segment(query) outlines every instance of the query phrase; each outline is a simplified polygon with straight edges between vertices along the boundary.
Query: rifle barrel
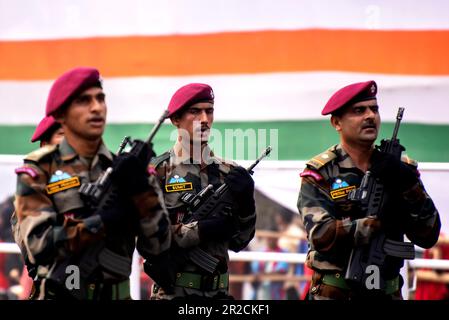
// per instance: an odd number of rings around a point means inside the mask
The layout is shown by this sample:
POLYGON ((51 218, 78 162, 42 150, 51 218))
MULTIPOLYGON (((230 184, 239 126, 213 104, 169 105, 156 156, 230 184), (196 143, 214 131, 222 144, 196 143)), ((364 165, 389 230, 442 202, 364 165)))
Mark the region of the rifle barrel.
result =
POLYGON ((396 121, 393 133, 392 140, 395 140, 397 137, 398 132, 400 124, 401 121, 403 116, 404 110, 404 108, 399 108, 398 111, 396 118, 396 121))
POLYGON ((148 144, 153 140, 154 136, 160 127, 167 117, 169 112, 168 110, 165 110, 154 127, 152 129, 146 141, 148 144))
POLYGON ((269 155, 269 154, 272 150, 272 147, 270 146, 268 146, 261 155, 247 170, 249 172, 251 172, 256 165, 264 158, 269 155))

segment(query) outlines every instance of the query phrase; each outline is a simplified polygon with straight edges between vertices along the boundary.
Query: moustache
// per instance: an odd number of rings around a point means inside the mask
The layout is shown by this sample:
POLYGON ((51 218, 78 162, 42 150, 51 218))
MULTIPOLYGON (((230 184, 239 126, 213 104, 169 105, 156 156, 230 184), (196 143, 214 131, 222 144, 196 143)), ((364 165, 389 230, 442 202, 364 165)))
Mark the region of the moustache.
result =
POLYGON ((103 121, 105 120, 104 117, 100 116, 93 116, 87 119, 89 120, 86 121, 103 121))
POLYGON ((373 123, 369 122, 371 123, 366 123, 362 125, 362 129, 369 128, 377 129, 377 127, 375 123, 373 123))

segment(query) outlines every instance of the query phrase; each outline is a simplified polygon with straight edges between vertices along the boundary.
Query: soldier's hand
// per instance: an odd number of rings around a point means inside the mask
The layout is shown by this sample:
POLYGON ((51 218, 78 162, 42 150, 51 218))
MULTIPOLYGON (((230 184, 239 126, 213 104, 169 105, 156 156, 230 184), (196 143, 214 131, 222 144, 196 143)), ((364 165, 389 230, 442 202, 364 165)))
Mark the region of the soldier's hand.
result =
POLYGON ((229 186, 229 188, 234 195, 239 198, 242 197, 250 196, 252 197, 254 193, 254 183, 253 179, 249 173, 245 168, 239 166, 232 169, 225 178, 224 182, 229 186))
POLYGON ((368 216, 368 217, 357 219, 352 222, 355 226, 354 233, 354 245, 364 245, 368 244, 372 236, 380 230, 382 226, 382 224, 380 220, 372 216, 368 216))
POLYGON ((115 158, 113 162, 113 178, 119 186, 119 189, 126 194, 131 196, 148 190, 150 189, 149 178, 146 167, 146 163, 134 155, 127 153, 122 153, 115 158))
POLYGON ((251 176, 248 171, 244 168, 239 166, 232 169, 229 173, 225 178, 224 182, 228 185, 231 192, 236 201, 238 215, 242 217, 247 217, 255 212, 254 189, 254 182, 251 176))
POLYGON ((142 152, 141 153, 139 157, 139 158, 143 163, 147 164, 150 162, 151 158, 155 157, 156 155, 153 148, 153 144, 152 143, 148 144, 140 140, 134 140, 140 144, 143 144, 142 152))
POLYGON ((372 159, 372 164, 370 170, 373 176, 379 179, 387 188, 403 192, 408 190, 414 186, 418 181, 417 173, 406 164, 392 155, 382 152, 374 151, 372 159))
POLYGON ((128 210, 118 202, 112 206, 99 210, 96 213, 100 216, 103 223, 108 231, 112 232, 119 229, 123 227, 123 223, 131 217, 131 213, 129 209, 128 210))

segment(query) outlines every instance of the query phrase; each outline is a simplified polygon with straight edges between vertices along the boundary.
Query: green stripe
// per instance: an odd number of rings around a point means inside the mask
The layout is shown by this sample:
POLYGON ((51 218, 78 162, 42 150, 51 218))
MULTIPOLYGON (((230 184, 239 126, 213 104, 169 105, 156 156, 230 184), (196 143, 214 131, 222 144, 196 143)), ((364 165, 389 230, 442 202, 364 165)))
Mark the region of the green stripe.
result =
MULTIPOLYGON (((338 142, 338 135, 327 120, 323 121, 283 121, 261 122, 216 122, 213 127, 221 132, 224 138, 225 129, 240 129, 244 131, 248 129, 265 129, 267 144, 274 145, 274 142, 269 140, 269 129, 278 129, 278 160, 306 160, 321 152, 331 145, 338 142)), ((399 131, 399 137, 402 144, 406 146, 408 155, 421 162, 449 162, 449 149, 446 144, 449 136, 449 125, 430 125, 403 123, 399 131)), ((34 126, 12 126, 0 125, 0 154, 25 154, 37 148, 38 144, 31 144, 29 140, 35 128, 34 126)), ((105 132, 105 142, 111 150, 116 151, 121 140, 126 134, 135 138, 144 139, 149 133, 153 124, 109 124, 105 132)), ((155 150, 159 154, 170 148, 175 143, 168 138, 174 127, 167 123, 161 127, 154 140, 155 150)), ((383 123, 379 138, 391 137, 393 129, 393 123, 383 123)), ((216 149, 216 144, 214 149, 218 155, 223 154, 224 146, 221 151, 216 149)), ((243 157, 233 157, 238 160, 243 157)), ((249 157, 245 155, 245 159, 249 157)))

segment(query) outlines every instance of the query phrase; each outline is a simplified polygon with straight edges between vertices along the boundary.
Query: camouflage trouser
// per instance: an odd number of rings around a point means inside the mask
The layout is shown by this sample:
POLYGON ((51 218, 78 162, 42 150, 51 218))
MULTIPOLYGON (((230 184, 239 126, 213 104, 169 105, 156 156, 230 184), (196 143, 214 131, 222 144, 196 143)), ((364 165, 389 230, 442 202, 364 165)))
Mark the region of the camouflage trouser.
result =
MULTIPOLYGON (((319 272, 315 271, 313 275, 308 297, 309 300, 366 300, 370 299, 391 300, 403 300, 401 292, 402 283, 399 287, 398 290, 390 294, 386 294, 381 292, 377 292, 371 291, 366 290, 362 292, 357 292, 351 289, 332 285, 323 283, 324 274, 319 272)), ((400 278, 401 284, 402 282, 402 278, 400 278)))

